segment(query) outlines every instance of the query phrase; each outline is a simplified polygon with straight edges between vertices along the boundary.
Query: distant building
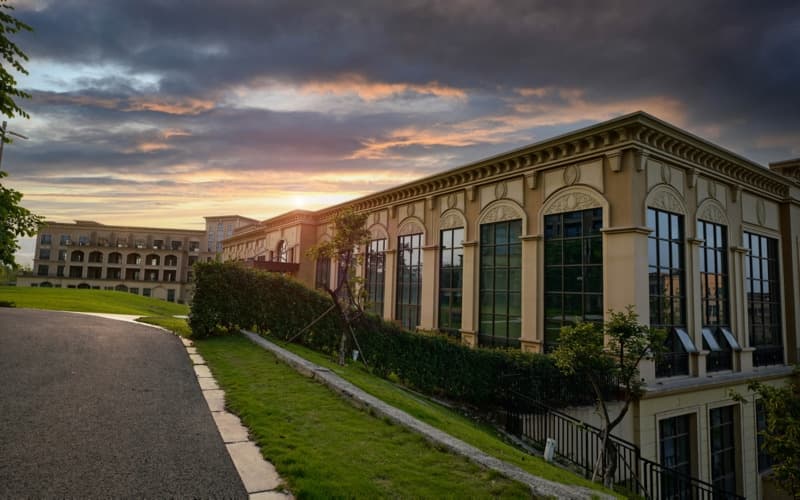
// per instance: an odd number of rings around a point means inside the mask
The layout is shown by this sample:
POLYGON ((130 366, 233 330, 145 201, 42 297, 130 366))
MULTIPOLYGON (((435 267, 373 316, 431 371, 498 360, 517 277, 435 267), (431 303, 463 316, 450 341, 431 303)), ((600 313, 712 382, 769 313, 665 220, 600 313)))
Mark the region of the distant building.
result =
POLYGON ((72 223, 49 222, 38 232, 32 272, 17 278, 17 286, 29 286, 71 288, 85 288, 122 291, 166 300, 183 302, 190 299, 191 266, 197 261, 211 259, 215 254, 206 250, 207 235, 205 231, 125 226, 111 226, 92 221, 76 221, 72 223))
MULTIPOLYGON (((309 286, 334 283, 339 266, 329 260, 312 261, 305 252, 314 244, 332 237, 332 215, 345 207, 367 214, 372 241, 363 249, 366 264, 356 271, 364 277, 370 310, 410 329, 441 330, 472 346, 498 346, 545 353, 557 346, 560 327, 582 321, 601 321, 610 309, 620 311, 633 304, 642 321, 669 331, 669 353, 657 361, 645 361, 640 369, 648 387, 645 397, 628 415, 617 433, 640 448, 642 458, 707 482, 714 489, 736 492, 748 498, 768 498, 769 459, 758 450, 757 430, 763 429, 763 413, 746 389, 748 379, 783 384, 797 361, 800 313, 800 159, 777 163, 770 170, 645 113, 635 113, 315 212, 295 211, 235 230, 223 243, 222 259, 252 262, 255 267, 290 273, 309 286), (751 405, 732 400, 730 389, 746 395, 751 405)), ((689 482, 662 486, 664 498, 691 498, 689 482)), ((593 411, 574 410, 585 419, 594 419, 593 411)))

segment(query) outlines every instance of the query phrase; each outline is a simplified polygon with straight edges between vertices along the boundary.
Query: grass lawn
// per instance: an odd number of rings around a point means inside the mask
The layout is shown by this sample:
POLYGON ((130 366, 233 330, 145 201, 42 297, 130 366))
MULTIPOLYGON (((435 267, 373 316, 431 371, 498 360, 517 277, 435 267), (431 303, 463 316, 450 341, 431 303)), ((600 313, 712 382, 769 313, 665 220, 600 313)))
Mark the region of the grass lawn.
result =
POLYGON ((495 429, 488 425, 482 425, 442 405, 412 393, 389 381, 375 376, 367 372, 362 363, 351 363, 344 367, 338 365, 328 356, 299 345, 282 342, 275 342, 283 347, 319 365, 324 366, 368 393, 408 413, 418 419, 444 431, 468 443, 497 458, 516 465, 534 475, 557 482, 588 487, 609 494, 614 493, 580 476, 550 464, 538 457, 532 456, 505 442, 495 429))
POLYGON ((354 407, 320 384, 299 374, 269 353, 239 335, 197 341, 196 345, 226 394, 226 404, 251 431, 266 458, 271 461, 297 497, 341 497, 484 498, 488 497, 525 498, 531 496, 528 488, 491 471, 480 468, 464 458, 435 448, 418 435, 354 407))
POLYGON ((162 316, 187 315, 189 311, 188 306, 124 292, 82 289, 25 287, 0 286, 0 301, 13 302, 16 307, 66 311, 93 312, 150 316, 162 316))

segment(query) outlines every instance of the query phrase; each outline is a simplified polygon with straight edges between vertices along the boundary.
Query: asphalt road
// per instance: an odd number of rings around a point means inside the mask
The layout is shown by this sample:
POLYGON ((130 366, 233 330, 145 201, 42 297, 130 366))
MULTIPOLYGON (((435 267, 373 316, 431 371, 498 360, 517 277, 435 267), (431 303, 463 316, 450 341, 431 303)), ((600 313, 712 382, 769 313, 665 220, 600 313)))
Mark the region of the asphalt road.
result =
POLYGON ((84 315, 33 310, 0 308, 0 498, 44 497, 103 498, 113 497, 160 498, 170 497, 217 498, 244 498, 248 497, 217 430, 197 382, 190 362, 178 337, 150 327, 84 315))

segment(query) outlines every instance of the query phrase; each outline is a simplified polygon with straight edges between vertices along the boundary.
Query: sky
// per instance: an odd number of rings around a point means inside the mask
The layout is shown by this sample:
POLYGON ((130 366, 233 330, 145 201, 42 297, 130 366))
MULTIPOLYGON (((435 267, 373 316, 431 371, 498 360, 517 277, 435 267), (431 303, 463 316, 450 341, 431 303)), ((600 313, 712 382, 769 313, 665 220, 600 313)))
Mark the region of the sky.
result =
MULTIPOLYGON (((29 137, 6 147, 2 166, 11 176, 4 183, 24 193, 23 205, 53 221, 94 220, 104 223, 200 229, 205 215, 239 214, 262 220, 295 208, 317 209, 426 176, 640 109, 766 166, 770 162, 800 157, 800 1, 589 1, 483 0, 323 1, 11 0, 16 16, 35 29, 12 38, 31 57, 17 82, 33 96, 19 103, 32 118, 10 120, 8 128, 29 137)), ((33 251, 27 240, 22 260, 33 251)))

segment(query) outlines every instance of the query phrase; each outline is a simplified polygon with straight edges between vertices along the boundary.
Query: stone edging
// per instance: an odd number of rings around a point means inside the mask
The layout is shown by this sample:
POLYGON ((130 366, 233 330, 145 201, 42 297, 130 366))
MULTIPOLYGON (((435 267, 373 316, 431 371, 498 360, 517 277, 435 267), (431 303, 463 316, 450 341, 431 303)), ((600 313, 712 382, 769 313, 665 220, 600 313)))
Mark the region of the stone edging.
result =
POLYGON ((340 394, 357 407, 368 409, 377 414, 418 433, 430 441, 442 446, 454 453, 464 456, 478 465, 497 471, 507 477, 527 485, 534 495, 569 499, 614 498, 595 490, 553 482, 536 476, 514 465, 498 459, 446 433, 427 424, 367 393, 325 368, 317 365, 275 344, 252 332, 242 330, 243 334, 253 342, 276 355, 280 359, 304 375, 317 380, 340 394))
POLYGON ((272 464, 264 459, 255 443, 249 440, 248 429, 242 425, 237 416, 225 411, 225 395, 218 385, 201 355, 197 351, 191 340, 180 338, 190 358, 201 389, 226 448, 248 494, 250 500, 293 499, 292 495, 283 490, 282 481, 272 464))

